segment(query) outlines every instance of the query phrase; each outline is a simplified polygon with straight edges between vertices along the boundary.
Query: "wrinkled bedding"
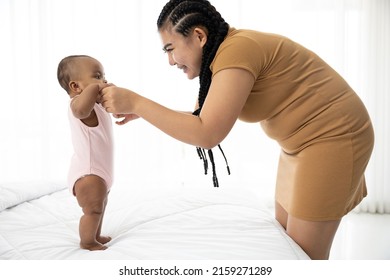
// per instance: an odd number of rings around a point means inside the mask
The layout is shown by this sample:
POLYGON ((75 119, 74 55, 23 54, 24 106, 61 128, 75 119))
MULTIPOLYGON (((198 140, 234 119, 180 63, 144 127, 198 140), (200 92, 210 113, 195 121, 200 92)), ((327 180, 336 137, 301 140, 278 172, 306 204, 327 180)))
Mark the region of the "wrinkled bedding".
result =
POLYGON ((178 187, 150 186, 129 187, 125 184, 114 186, 110 194, 103 226, 102 233, 113 237, 105 251, 88 251, 79 248, 78 222, 82 212, 76 201, 62 183, 40 182, 15 183, 0 184, 0 259, 5 260, 13 259, 38 260, 67 259, 72 260, 87 259, 91 260, 102 259, 118 260, 122 259, 145 260, 209 260, 213 259, 230 260, 286 260, 309 259, 302 249, 288 236, 267 207, 248 192, 228 189, 178 187))

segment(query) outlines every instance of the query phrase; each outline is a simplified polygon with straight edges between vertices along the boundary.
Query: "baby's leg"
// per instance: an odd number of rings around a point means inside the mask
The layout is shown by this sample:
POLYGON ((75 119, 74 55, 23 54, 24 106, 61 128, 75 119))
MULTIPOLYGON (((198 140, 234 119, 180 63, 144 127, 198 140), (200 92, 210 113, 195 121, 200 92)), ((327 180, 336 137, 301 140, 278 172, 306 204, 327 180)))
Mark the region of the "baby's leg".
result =
POLYGON ((101 234, 101 230, 104 217, 104 215, 108 199, 107 197, 104 203, 103 213, 102 213, 100 221, 97 232, 96 236, 96 240, 102 244, 105 244, 111 241, 111 237, 107 236, 102 236, 101 234))
POLYGON ((88 175, 78 180, 75 185, 75 194, 79 204, 83 211, 83 215, 80 220, 79 229, 80 239, 80 246, 85 249, 92 250, 103 250, 108 248, 96 240, 97 234, 104 210, 107 197, 107 187, 104 180, 97 176, 93 175, 88 175))

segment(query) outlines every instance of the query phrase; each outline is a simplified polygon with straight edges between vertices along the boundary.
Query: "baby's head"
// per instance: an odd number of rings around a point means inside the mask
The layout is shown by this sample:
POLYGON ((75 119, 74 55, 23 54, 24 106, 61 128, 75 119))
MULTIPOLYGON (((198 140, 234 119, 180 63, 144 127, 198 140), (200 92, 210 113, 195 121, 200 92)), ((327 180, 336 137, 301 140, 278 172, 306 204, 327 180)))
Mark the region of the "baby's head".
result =
POLYGON ((104 69, 102 65, 99 61, 92 57, 85 55, 73 55, 65 57, 61 60, 58 66, 57 73, 57 78, 62 88, 71 96, 75 94, 79 93, 87 86, 92 83, 107 83, 104 76, 104 69))

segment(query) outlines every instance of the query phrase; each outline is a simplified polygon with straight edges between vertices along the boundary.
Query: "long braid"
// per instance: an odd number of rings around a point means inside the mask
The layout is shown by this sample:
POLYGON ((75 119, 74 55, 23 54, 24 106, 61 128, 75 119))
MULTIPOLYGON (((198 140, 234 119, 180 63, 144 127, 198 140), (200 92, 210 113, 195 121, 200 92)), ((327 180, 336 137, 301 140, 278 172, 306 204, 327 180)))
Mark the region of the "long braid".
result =
MULTIPOLYGON (((193 112, 193 115, 199 116, 210 87, 212 74, 210 66, 220 45, 228 33, 229 26, 221 16, 219 12, 206 0, 170 0, 164 7, 161 12, 157 22, 157 26, 160 31, 163 28, 172 28, 177 32, 181 34, 185 37, 197 26, 202 26, 207 29, 208 35, 208 39, 203 49, 202 61, 199 78, 200 85, 198 99, 199 108, 193 112)), ((204 163, 205 174, 207 174, 208 167, 207 156, 208 155, 213 169, 213 183, 215 187, 219 186, 215 168, 214 158, 212 150, 208 150, 207 154, 203 148, 197 147, 197 151, 200 158, 204 163)), ((227 165, 228 175, 230 171, 226 158, 220 145, 218 145, 227 165)))

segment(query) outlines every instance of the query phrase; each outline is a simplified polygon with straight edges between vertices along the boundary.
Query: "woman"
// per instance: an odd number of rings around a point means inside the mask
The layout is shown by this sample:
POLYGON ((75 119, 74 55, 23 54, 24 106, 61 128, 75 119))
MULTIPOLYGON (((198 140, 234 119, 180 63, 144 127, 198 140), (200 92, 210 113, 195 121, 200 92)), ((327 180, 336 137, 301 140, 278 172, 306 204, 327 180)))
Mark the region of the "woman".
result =
POLYGON ((127 89, 112 87, 103 89, 103 105, 109 113, 129 114, 122 123, 141 117, 172 137, 189 144, 209 150, 218 145, 229 133, 237 119, 249 122, 260 123, 267 135, 277 141, 281 147, 277 178, 275 200, 275 217, 286 230, 287 234, 298 243, 312 259, 328 259, 333 239, 342 217, 354 208, 367 195, 364 172, 372 152, 374 139, 373 128, 367 111, 360 99, 343 78, 314 53, 283 36, 248 30, 239 30, 230 27, 212 5, 207 0, 171 0, 164 7, 157 22, 158 28, 170 65, 179 67, 190 79, 199 77, 200 85, 197 109, 192 115, 169 109, 127 89))

